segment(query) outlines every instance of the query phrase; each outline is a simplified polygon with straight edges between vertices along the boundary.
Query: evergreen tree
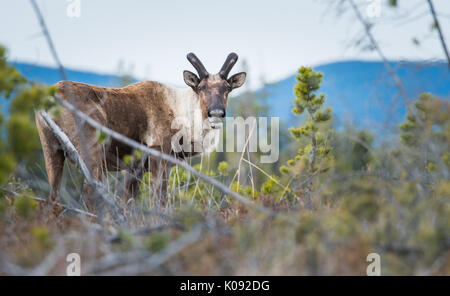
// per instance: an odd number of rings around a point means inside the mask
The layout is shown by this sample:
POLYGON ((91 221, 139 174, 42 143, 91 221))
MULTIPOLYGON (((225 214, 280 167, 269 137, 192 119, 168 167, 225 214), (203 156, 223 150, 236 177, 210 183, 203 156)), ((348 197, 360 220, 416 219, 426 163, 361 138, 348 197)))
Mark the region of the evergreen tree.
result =
POLYGON ((294 88, 295 95, 293 113, 299 116, 306 111, 307 115, 306 121, 302 126, 290 129, 291 136, 300 143, 297 155, 292 159, 288 160, 287 166, 281 166, 280 171, 284 174, 289 174, 296 178, 303 176, 306 170, 306 188, 304 188, 304 203, 307 208, 311 208, 311 194, 315 176, 319 173, 327 170, 333 162, 332 150, 328 142, 331 132, 330 123, 332 108, 322 108, 325 100, 325 94, 315 94, 320 87, 323 75, 322 73, 314 72, 312 68, 302 67, 298 70, 297 83, 294 88))
POLYGON ((48 108, 53 105, 53 101, 50 96, 55 92, 55 88, 28 83, 24 77, 12 66, 7 63, 6 54, 6 49, 0 46, 0 100, 11 99, 9 103, 9 114, 3 114, 0 111, 0 185, 4 184, 20 162, 31 158, 33 152, 38 152, 40 147, 37 130, 34 121, 34 109, 43 107, 48 108))
POLYGON ((440 100, 431 94, 427 93, 423 93, 415 103, 412 109, 407 113, 405 121, 399 126, 401 143, 403 144, 397 154, 404 165, 404 169, 409 175, 420 179, 422 184, 426 187, 431 184, 438 174, 443 173, 444 178, 448 176, 448 170, 450 163, 449 142, 450 144, 450 103, 444 100, 440 100))

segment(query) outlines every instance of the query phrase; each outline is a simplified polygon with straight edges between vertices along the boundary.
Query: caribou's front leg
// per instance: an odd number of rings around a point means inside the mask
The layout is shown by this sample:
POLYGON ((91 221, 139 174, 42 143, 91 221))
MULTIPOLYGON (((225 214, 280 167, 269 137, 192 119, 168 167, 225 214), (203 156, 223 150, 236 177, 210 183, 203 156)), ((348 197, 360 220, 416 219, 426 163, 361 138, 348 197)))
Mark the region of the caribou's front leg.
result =
MULTIPOLYGON (((103 175, 102 166, 102 149, 101 145, 97 144, 92 146, 87 149, 87 154, 88 152, 87 158, 83 157, 85 161, 88 160, 87 162, 90 166, 92 177, 94 180, 100 183, 102 182, 102 173, 103 175)), ((88 183, 85 179, 83 186, 82 199, 86 206, 86 207, 90 212, 95 213, 101 199, 97 194, 98 194, 94 188, 88 184, 88 183)))
POLYGON ((60 144, 50 128, 44 123, 42 119, 38 113, 36 113, 36 124, 41 142, 43 151, 46 169, 50 186, 50 193, 47 198, 47 202, 54 204, 59 198, 59 196, 62 176, 63 172, 65 157, 64 152, 60 146, 60 144))
POLYGON ((144 173, 148 171, 148 160, 138 161, 132 164, 130 168, 125 172, 124 189, 123 196, 127 202, 129 199, 136 199, 139 192, 140 184, 144 173))
POLYGON ((153 191, 156 197, 155 202, 160 205, 164 207, 167 203, 167 186, 171 168, 172 166, 171 164, 163 160, 152 160, 151 164, 152 179, 153 191))
POLYGON ((136 199, 139 191, 140 183, 140 179, 141 179, 143 175, 143 171, 141 168, 140 170, 136 170, 128 171, 125 172, 125 180, 124 182, 125 186, 123 194, 123 198, 127 201, 131 199, 136 199))

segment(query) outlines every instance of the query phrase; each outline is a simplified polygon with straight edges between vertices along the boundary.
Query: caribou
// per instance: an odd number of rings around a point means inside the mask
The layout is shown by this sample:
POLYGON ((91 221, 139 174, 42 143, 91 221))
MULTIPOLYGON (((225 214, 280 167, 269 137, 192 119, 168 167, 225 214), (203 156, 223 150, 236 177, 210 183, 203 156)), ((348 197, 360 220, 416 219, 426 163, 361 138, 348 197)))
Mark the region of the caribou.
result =
MULTIPOLYGON (((176 88, 154 81, 142 81, 120 88, 108 88, 70 81, 61 81, 57 83, 57 96, 73 104, 81 111, 103 125, 125 136, 164 153, 172 154, 179 158, 184 159, 213 149, 219 135, 226 112, 229 92, 245 84, 246 72, 241 72, 228 77, 232 68, 238 60, 237 54, 231 52, 217 74, 210 74, 195 54, 189 53, 186 57, 196 70, 198 75, 186 70, 182 73, 188 88, 176 88), (178 137, 181 130, 189 130, 199 120, 203 122, 200 131, 183 133, 184 137, 178 137), (211 139, 211 146, 201 149, 192 149, 208 135, 211 139), (173 148, 177 146, 189 147, 181 151, 173 148)), ((139 189, 140 180, 146 171, 152 172, 152 186, 157 194, 159 202, 164 204, 167 198, 167 183, 172 165, 168 162, 150 157, 142 157, 137 161, 129 163, 122 161, 126 155, 133 155, 132 148, 116 140, 99 141, 96 129, 88 125, 81 125, 72 111, 61 106, 59 116, 54 116, 54 121, 69 138, 90 169, 93 177, 100 182, 107 171, 123 171, 125 175, 123 195, 126 199, 135 198, 139 189)), ((63 148, 49 127, 37 112, 36 123, 43 151, 50 189, 47 201, 55 202, 59 197, 64 164, 66 156, 63 148)), ((87 207, 94 210, 95 205, 88 199, 93 190, 85 183, 83 187, 83 196, 87 207)))

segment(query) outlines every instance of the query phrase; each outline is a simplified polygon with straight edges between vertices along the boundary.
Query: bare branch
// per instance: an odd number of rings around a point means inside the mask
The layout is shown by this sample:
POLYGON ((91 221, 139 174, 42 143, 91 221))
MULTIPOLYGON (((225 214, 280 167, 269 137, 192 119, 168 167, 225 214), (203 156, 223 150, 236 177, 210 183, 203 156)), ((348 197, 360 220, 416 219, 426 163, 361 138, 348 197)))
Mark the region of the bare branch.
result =
POLYGON ((50 34, 46 25, 45 21, 35 0, 30 0, 41 27, 42 28, 42 32, 44 35, 49 46, 52 55, 57 64, 60 75, 64 81, 65 80, 68 79, 67 78, 65 70, 60 60, 53 42, 50 34))
POLYGON ((383 52, 379 46, 373 35, 371 31, 371 26, 364 18, 353 0, 348 0, 354 11, 356 16, 363 26, 366 34, 369 39, 371 45, 379 55, 384 65, 388 72, 392 77, 396 86, 406 101, 407 105, 410 105, 411 100, 403 86, 399 77, 395 71, 389 63, 383 52))
MULTIPOLYGON (((79 214, 85 215, 90 217, 97 218, 97 215, 94 214, 89 212, 84 211, 80 209, 71 207, 63 204, 61 203, 55 202, 54 204, 67 210, 75 212, 79 214)), ((29 197, 37 201, 44 202, 48 201, 44 198, 39 197, 32 195, 26 195, 29 197)), ((1 189, 16 196, 19 196, 19 192, 3 189, 1 189)))
POLYGON ((92 186, 102 199, 109 207, 114 218, 121 225, 125 225, 127 224, 125 216, 121 208, 119 208, 115 202, 113 197, 103 188, 102 184, 93 178, 91 174, 83 160, 70 140, 64 132, 60 128, 50 117, 45 111, 39 111, 39 114, 49 127, 52 131, 62 146, 68 157, 77 164, 85 178, 87 183, 92 186))
POLYGON ((6 257, 0 256, 0 272, 7 275, 18 276, 38 276, 47 275, 57 264, 59 259, 63 256, 65 252, 64 237, 58 239, 58 241, 55 247, 44 259, 40 264, 35 267, 31 268, 25 268, 12 262, 8 261, 6 257))
POLYGON ((428 4, 429 4, 430 10, 434 20, 434 25, 435 25, 438 32, 441 43, 445 54, 447 59, 449 71, 450 69, 450 57, 448 49, 446 44, 445 41, 441 27, 435 11, 435 9, 432 0, 427 0, 428 4))
MULTIPOLYGON (((48 45, 50 49, 52 55, 58 67, 59 72, 62 80, 67 80, 67 76, 63 65, 58 55, 52 39, 46 24, 43 16, 35 0, 30 0, 41 27, 43 35, 45 36, 48 45)), ((90 159, 89 159, 85 143, 86 141, 83 126, 84 122, 80 120, 76 116, 76 124, 78 133, 80 137, 81 147, 81 154, 86 156, 85 161, 87 165, 87 169, 90 170, 90 159)), ((77 108, 77 102, 70 88, 65 84, 63 84, 64 91, 67 93, 72 104, 77 108)))
MULTIPOLYGON (((158 232, 169 229, 170 228, 176 228, 182 230, 185 228, 180 225, 176 224, 161 224, 159 225, 152 225, 147 227, 141 228, 131 231, 132 236, 133 235, 147 235, 154 232, 158 232)), ((122 236, 118 235, 114 235, 109 238, 109 242, 111 243, 115 243, 120 242, 122 236)))
MULTIPOLYGON (((153 254, 151 257, 146 260, 132 260, 136 263, 129 264, 122 262, 121 266, 115 269, 111 270, 100 271, 99 270, 100 274, 111 275, 120 275, 124 276, 129 275, 136 275, 148 273, 157 268, 163 264, 168 260, 188 246, 193 244, 201 239, 204 234, 203 227, 202 225, 196 225, 192 230, 184 234, 179 238, 171 243, 163 250, 157 254, 153 254)), ((111 263, 115 261, 110 259, 111 263)), ((96 266, 97 264, 93 265, 96 266)))
POLYGON ((60 238, 57 243, 57 244, 50 254, 36 267, 32 269, 29 275, 33 276, 46 275, 55 267, 61 257, 64 257, 66 250, 64 243, 64 239, 60 238))

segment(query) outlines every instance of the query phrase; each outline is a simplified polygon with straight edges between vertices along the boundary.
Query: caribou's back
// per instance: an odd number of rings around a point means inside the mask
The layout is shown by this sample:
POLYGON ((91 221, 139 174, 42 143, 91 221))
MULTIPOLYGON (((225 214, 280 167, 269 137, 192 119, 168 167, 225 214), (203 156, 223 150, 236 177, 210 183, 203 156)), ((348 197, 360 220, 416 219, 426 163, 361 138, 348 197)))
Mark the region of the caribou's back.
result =
MULTIPOLYGON (((144 143, 149 135, 160 140, 156 146, 166 145, 170 138, 170 123, 173 118, 173 114, 166 101, 167 87, 158 82, 148 81, 138 82, 122 88, 109 88, 91 85, 83 83, 67 81, 62 81, 57 84, 59 96, 70 103, 75 104, 78 109, 100 123, 117 132, 136 141, 144 143)), ((54 120, 70 138, 79 151, 81 151, 81 140, 79 136, 77 123, 72 112, 62 107, 61 115, 54 120)), ((113 139, 106 147, 106 156, 111 169, 116 169, 117 159, 122 159, 124 155, 132 153, 131 148, 113 139)), ((94 129, 86 124, 83 128, 86 140, 85 145, 96 141, 96 134, 94 129)))

